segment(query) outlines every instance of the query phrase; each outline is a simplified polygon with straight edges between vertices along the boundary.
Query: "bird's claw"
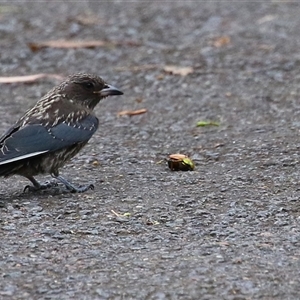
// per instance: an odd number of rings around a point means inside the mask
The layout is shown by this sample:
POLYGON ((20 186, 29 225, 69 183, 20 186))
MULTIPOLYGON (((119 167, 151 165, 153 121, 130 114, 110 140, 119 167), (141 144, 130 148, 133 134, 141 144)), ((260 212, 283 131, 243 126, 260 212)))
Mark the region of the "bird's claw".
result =
POLYGON ((71 186, 67 186, 66 184, 66 186, 69 191, 73 193, 81 193, 86 191, 90 189, 93 190, 94 190, 94 185, 92 184, 88 184, 90 185, 76 187, 72 186, 71 188, 71 186))
POLYGON ((28 192, 26 191, 31 192, 36 191, 39 189, 35 187, 30 185, 26 185, 23 190, 23 193, 28 192))
POLYGON ((39 186, 26 185, 23 191, 25 193, 26 191, 31 192, 35 192, 40 190, 44 190, 50 188, 58 186, 58 183, 54 181, 48 181, 42 184, 39 184, 39 186))

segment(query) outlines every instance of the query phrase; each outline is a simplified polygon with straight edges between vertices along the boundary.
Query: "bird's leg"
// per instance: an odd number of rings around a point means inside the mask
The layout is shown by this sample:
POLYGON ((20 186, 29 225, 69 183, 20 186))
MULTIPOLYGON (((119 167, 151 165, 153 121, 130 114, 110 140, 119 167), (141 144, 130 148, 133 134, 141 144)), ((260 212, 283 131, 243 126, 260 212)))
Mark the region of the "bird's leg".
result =
POLYGON ((42 190, 53 187, 53 186, 57 186, 57 183, 55 182, 45 182, 44 184, 40 184, 33 176, 30 176, 26 178, 31 181, 33 185, 33 186, 28 185, 24 187, 24 192, 28 190, 29 191, 33 191, 42 190))
POLYGON ((51 174, 52 178, 53 177, 65 185, 68 190, 73 193, 79 192, 77 193, 79 193, 87 191, 89 189, 94 189, 94 185, 92 184, 90 184, 86 186, 81 186, 77 187, 75 186, 71 183, 61 176, 59 175, 51 174))

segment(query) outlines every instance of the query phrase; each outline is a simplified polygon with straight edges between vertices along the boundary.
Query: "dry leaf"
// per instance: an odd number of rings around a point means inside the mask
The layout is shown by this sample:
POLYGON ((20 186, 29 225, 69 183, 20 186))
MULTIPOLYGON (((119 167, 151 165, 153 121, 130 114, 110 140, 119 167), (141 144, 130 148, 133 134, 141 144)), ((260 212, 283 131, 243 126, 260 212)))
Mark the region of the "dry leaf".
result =
POLYGON ((121 116, 126 115, 131 116, 143 114, 147 112, 147 109, 138 109, 140 110, 128 111, 130 110, 125 110, 118 113, 118 116, 121 116))
POLYGON ((75 19, 79 24, 84 25, 89 25, 104 24, 104 21, 100 19, 97 15, 94 15, 90 13, 91 14, 81 15, 77 16, 75 19))
POLYGON ((221 36, 214 40, 213 45, 214 47, 219 48, 227 45, 230 44, 231 40, 229 36, 221 36))
POLYGON ((165 77, 165 75, 163 74, 158 74, 156 77, 157 80, 163 80, 165 77))
MULTIPOLYGON (((191 67, 183 67, 172 65, 167 65, 163 67, 163 71, 170 74, 185 76, 194 72, 194 69, 191 67)), ((137 72, 150 70, 157 69, 161 69, 161 65, 152 64, 148 64, 146 65, 135 66, 121 67, 116 67, 115 70, 120 71, 126 71, 137 72)), ((161 75, 157 75, 157 79, 160 80, 164 78, 164 74, 159 74, 161 75)))
POLYGON ((214 143, 214 148, 217 148, 225 146, 225 143, 216 143, 215 145, 214 143))
POLYGON ((267 15, 263 17, 258 20, 257 21, 258 24, 260 25, 264 23, 269 22, 275 19, 276 18, 278 17, 275 15, 267 15))
POLYGON ((40 79, 45 78, 52 78, 60 80, 63 80, 64 78, 63 76, 56 74, 49 74, 42 73, 38 74, 22 76, 14 76, 4 77, 0 77, 0 83, 29 83, 37 81, 40 79))
POLYGON ((221 246, 230 246, 230 243, 226 241, 221 241, 217 243, 221 246))
POLYGON ((141 103, 143 100, 143 98, 137 98, 134 100, 138 103, 141 103))
POLYGON ((275 46, 274 45, 260 44, 262 45, 258 45, 257 47, 259 50, 270 51, 274 50, 275 46))
POLYGON ((176 75, 185 76, 194 72, 194 69, 191 67, 182 67, 174 65, 167 65, 165 66, 164 66, 163 70, 168 73, 176 75))
POLYGON ((41 49, 49 47, 52 48, 61 48, 66 49, 73 48, 88 48, 105 47, 124 46, 122 45, 131 46, 137 46, 141 45, 137 42, 128 40, 129 41, 114 41, 92 40, 87 41, 81 40, 54 40, 52 41, 48 41, 38 42, 28 43, 28 45, 32 51, 37 51, 41 49))
POLYGON ((94 160, 92 163, 93 166, 97 166, 100 165, 100 164, 98 160, 94 160))

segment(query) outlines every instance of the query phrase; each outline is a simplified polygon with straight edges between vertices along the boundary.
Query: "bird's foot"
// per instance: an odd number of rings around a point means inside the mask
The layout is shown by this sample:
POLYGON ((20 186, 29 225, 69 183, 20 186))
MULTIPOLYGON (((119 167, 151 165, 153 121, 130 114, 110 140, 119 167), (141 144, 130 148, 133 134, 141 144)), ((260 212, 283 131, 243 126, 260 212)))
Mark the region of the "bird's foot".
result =
POLYGON ((29 192, 33 192, 41 190, 43 190, 58 186, 58 183, 54 181, 48 181, 42 184, 38 183, 39 184, 30 185, 26 185, 23 191, 24 192, 28 191, 29 192))
POLYGON ((90 189, 93 190, 94 190, 94 185, 92 184, 90 184, 88 185, 76 187, 72 185, 66 185, 66 188, 72 193, 81 193, 86 191, 90 189))
POLYGON ((68 190, 73 193, 81 193, 86 191, 90 189, 93 190, 95 185, 91 184, 85 186, 81 186, 77 187, 75 186, 71 183, 61 176, 57 176, 51 175, 65 185, 68 190))

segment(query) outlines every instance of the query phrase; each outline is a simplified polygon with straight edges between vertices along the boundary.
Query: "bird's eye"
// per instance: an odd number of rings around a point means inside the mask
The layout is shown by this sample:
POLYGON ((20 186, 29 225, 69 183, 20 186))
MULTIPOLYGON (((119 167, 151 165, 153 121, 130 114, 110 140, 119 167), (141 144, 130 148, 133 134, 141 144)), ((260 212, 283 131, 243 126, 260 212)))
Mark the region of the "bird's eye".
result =
POLYGON ((88 89, 93 89, 94 88, 94 84, 91 82, 87 82, 86 84, 85 82, 85 87, 88 89))

